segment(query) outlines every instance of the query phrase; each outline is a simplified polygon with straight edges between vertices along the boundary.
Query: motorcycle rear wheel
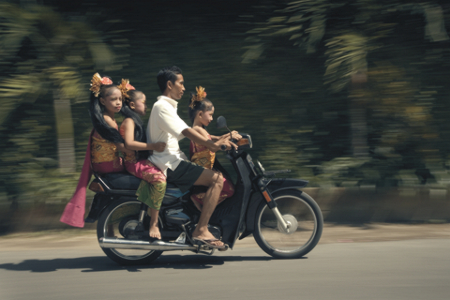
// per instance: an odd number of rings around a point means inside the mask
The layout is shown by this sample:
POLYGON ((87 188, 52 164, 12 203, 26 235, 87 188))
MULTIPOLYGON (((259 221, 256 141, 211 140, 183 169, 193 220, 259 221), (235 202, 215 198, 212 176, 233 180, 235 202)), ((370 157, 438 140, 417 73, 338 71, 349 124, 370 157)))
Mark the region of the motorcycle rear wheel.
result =
MULTIPOLYGON (((125 238, 123 235, 130 227, 137 223, 141 204, 137 199, 119 199, 110 204, 101 214, 97 226, 97 235, 98 239, 107 237, 110 238, 125 238), (129 226, 126 228, 122 228, 125 226, 129 226)), ((147 264, 157 259, 161 255, 163 251, 149 250, 122 249, 108 248, 102 248, 102 251, 112 260, 121 265, 140 265, 147 264)))
POLYGON ((255 220, 255 224, 254 237, 258 245, 268 254, 276 258, 299 258, 307 254, 316 246, 320 239, 323 228, 323 219, 321 211, 316 202, 307 194, 298 190, 293 189, 281 191, 273 195, 275 201, 279 210, 285 221, 290 223, 292 232, 284 233, 274 214, 265 202, 258 207, 255 220))

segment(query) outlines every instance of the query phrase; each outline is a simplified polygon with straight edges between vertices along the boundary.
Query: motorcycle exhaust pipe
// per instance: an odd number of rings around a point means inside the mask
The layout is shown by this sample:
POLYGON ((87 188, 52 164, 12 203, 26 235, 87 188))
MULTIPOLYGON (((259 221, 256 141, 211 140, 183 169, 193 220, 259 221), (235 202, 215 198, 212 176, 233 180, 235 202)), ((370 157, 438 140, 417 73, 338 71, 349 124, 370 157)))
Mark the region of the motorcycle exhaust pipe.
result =
POLYGON ((198 247, 190 245, 175 243, 171 242, 157 241, 150 243, 148 241, 136 240, 132 240, 113 238, 105 238, 103 237, 99 239, 99 243, 100 247, 105 248, 127 249, 150 250, 160 250, 164 251, 177 250, 191 250, 196 251, 198 247))

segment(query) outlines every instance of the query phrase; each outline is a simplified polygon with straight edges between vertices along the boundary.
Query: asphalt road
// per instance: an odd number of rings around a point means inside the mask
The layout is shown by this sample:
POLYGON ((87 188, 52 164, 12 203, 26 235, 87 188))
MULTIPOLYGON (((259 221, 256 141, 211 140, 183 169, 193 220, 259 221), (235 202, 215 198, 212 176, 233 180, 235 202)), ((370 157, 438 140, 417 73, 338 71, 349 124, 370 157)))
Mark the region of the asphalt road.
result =
POLYGON ((279 260, 273 259, 254 246, 239 247, 213 256, 199 255, 188 252, 166 252, 152 265, 136 267, 122 267, 109 260, 98 247, 72 249, 62 248, 12 250, 0 251, 0 300, 31 299, 35 300, 72 299, 228 299, 334 299, 356 300, 367 299, 409 299, 450 299, 450 238, 356 243, 338 243, 320 244, 304 258, 293 260, 279 260))

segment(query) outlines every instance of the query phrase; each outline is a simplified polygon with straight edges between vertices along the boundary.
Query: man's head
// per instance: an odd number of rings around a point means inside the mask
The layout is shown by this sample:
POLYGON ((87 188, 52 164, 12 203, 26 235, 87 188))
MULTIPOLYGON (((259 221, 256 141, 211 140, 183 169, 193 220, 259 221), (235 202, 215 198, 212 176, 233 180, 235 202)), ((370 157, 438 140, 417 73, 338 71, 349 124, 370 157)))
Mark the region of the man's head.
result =
POLYGON ((160 89, 163 95, 167 96, 175 100, 180 100, 185 90, 184 85, 184 81, 181 69, 175 66, 171 67, 167 67, 162 69, 158 72, 157 78, 157 82, 160 89))

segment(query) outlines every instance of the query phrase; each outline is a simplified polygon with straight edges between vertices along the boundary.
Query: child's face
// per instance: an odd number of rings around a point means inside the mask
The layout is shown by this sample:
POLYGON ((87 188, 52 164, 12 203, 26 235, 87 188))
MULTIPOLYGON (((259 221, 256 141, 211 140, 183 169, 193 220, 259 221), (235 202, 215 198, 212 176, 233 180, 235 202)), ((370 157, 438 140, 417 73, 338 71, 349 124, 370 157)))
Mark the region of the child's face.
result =
POLYGON ((202 111, 199 112, 198 117, 202 125, 206 127, 210 124, 213 119, 214 110, 214 106, 212 106, 210 110, 204 112, 202 111))
POLYGON ((140 98, 130 103, 130 106, 135 106, 131 108, 133 108, 135 112, 141 116, 144 116, 146 113, 147 108, 146 101, 146 97, 143 93, 140 98))
POLYGON ((112 113, 117 113, 121 110, 122 106, 122 94, 120 90, 116 88, 115 87, 111 94, 105 97, 100 97, 100 101, 102 105, 104 105, 105 108, 107 112, 112 113))

